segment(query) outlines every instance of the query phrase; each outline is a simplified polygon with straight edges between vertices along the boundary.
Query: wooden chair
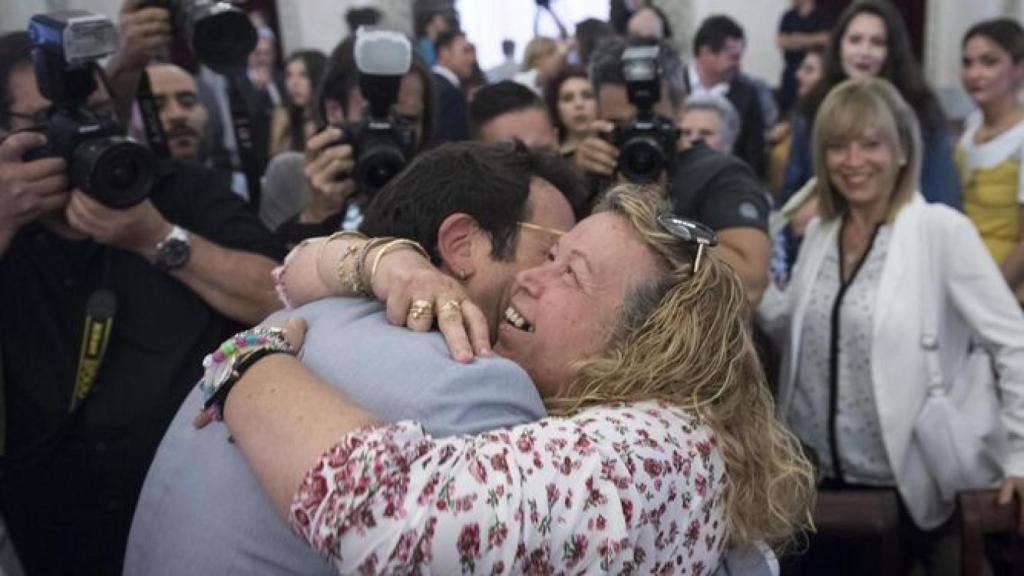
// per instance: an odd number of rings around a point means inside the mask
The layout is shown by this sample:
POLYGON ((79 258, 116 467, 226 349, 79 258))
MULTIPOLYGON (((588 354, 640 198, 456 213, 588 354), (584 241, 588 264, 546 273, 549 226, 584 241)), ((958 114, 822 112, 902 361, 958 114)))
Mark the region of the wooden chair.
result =
POLYGON ((894 491, 853 490, 833 491, 819 491, 814 514, 814 520, 819 534, 843 538, 872 539, 878 542, 879 576, 899 575, 900 567, 900 546, 899 537, 900 531, 899 504, 894 491))
POLYGON ((984 572, 986 553, 986 536, 1003 535, 1006 544, 994 555, 993 562, 1006 562, 1005 566, 994 566, 996 574, 1024 574, 1024 546, 1021 539, 1017 534, 1018 519, 1023 511, 1020 500, 1015 499, 1013 506, 1001 506, 997 504, 998 490, 964 491, 958 494, 958 508, 960 517, 962 540, 962 576, 981 576, 984 572))

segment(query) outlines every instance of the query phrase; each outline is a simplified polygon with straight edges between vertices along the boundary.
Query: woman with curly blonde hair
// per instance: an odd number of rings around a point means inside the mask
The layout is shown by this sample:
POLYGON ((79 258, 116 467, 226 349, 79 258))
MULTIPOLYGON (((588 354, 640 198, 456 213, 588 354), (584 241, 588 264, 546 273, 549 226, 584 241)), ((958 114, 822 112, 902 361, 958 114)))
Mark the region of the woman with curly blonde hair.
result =
MULTIPOLYGON (((440 573, 548 573, 559 571, 698 573, 714 571, 725 549, 763 542, 782 551, 809 525, 813 491, 812 471, 789 433, 778 422, 751 339, 745 293, 736 275, 710 251, 715 234, 701 225, 673 217, 657 190, 625 184, 612 190, 601 209, 560 238, 544 264, 518 274, 493 352, 518 362, 532 378, 551 416, 533 423, 477 435, 434 439, 414 422, 386 423, 357 407, 287 354, 271 354, 272 345, 237 362, 228 386, 212 391, 235 441, 279 511, 313 548, 329 557, 341 573, 420 569, 440 573)), ((360 257, 382 264, 373 249, 362 250, 362 239, 342 238, 343 258, 360 257)), ((301 346, 302 324, 293 321, 285 331, 292 348, 301 346)))

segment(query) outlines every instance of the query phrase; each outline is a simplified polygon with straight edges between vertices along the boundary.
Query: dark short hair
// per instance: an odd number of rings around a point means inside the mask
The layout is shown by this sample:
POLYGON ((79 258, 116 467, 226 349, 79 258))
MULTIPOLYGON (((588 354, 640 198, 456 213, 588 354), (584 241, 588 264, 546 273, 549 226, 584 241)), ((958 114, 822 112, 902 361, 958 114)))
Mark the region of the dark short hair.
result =
POLYGON ((6 130, 10 129, 10 108, 13 102, 13 95, 10 89, 10 81, 13 71, 20 66, 32 64, 32 44, 29 34, 24 31, 15 31, 0 35, 0 128, 6 130))
POLYGON ((587 65, 592 54, 598 43, 604 38, 610 36, 615 36, 615 29, 607 22, 593 18, 588 18, 576 24, 575 31, 577 50, 580 64, 583 66, 587 65))
POLYGON ((625 38, 618 36, 611 36, 601 40, 593 54, 588 69, 588 73, 596 97, 600 96, 601 87, 606 84, 624 86, 626 82, 622 72, 622 55, 627 47, 649 45, 659 46, 658 64, 661 81, 667 83, 669 95, 673 108, 678 109, 685 100, 687 93, 682 62, 676 50, 665 40, 655 41, 651 39, 625 38))
POLYGON ((966 45, 969 40, 976 36, 982 36, 994 42, 1010 54, 1012 60, 1015 64, 1024 60, 1024 29, 1019 22, 1010 18, 997 18, 980 22, 972 26, 964 35, 962 45, 966 45))
POLYGON ((363 7, 361 8, 351 8, 345 14, 345 19, 351 33, 354 34, 360 26, 377 26, 382 18, 381 12, 377 9, 373 7, 363 7))
POLYGON ((402 172, 377 193, 366 209, 361 231, 371 236, 396 236, 415 240, 425 247, 436 265, 440 263, 440 256, 437 250, 438 230, 443 220, 452 214, 460 212, 470 215, 491 237, 493 259, 507 261, 513 258, 518 229, 517 223, 528 219, 526 207, 531 177, 542 178, 557 188, 567 199, 577 215, 582 195, 579 181, 574 171, 560 158, 552 154, 527 149, 520 143, 485 144, 478 142, 458 142, 443 145, 420 155, 402 172))
POLYGON ((693 49, 694 57, 698 54, 701 47, 706 46, 716 53, 721 51, 729 39, 745 40, 745 34, 743 28, 733 19, 725 15, 713 15, 704 20, 698 29, 694 38, 693 49))
MULTIPOLYGON (((341 106, 344 113, 348 115, 348 96, 353 88, 358 88, 358 70, 354 57, 355 36, 350 36, 339 43, 328 57, 325 69, 316 89, 316 106, 317 122, 321 125, 327 125, 325 102, 328 98, 336 100, 341 106)), ((418 141, 418 148, 422 149, 424 144, 432 140, 437 111, 431 73, 417 52, 413 50, 410 71, 420 78, 424 90, 423 102, 424 108, 421 132, 418 141)))
POLYGON ((507 80, 485 86, 477 92, 469 108, 469 116, 471 131, 477 137, 481 128, 496 117, 509 113, 534 108, 546 111, 544 103, 538 95, 525 86, 517 82, 507 80))
POLYGON ((465 38, 465 33, 461 30, 455 29, 451 29, 439 34, 435 42, 435 52, 439 52, 443 49, 449 48, 458 38, 465 38))

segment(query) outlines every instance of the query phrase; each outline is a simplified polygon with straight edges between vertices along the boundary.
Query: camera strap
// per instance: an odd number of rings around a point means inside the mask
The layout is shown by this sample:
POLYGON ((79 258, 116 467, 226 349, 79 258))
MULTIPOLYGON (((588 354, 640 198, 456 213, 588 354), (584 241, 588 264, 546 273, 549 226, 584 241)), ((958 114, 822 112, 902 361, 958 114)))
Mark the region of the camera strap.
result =
POLYGON ((78 363, 69 409, 69 414, 74 414, 93 389, 109 344, 118 302, 115 293, 108 288, 112 255, 109 249, 103 247, 103 279, 101 287, 91 293, 86 303, 78 363))
POLYGON ((255 153, 249 104, 244 95, 249 84, 245 71, 241 69, 224 75, 227 81, 229 105, 233 130, 241 167, 245 176, 248 192, 250 206, 255 210, 259 209, 261 192, 260 171, 257 158, 255 153))
POLYGON ((158 158, 170 158, 170 151, 159 114, 159 110, 154 97, 148 72, 143 70, 140 79, 136 98, 147 140, 151 149, 158 158))

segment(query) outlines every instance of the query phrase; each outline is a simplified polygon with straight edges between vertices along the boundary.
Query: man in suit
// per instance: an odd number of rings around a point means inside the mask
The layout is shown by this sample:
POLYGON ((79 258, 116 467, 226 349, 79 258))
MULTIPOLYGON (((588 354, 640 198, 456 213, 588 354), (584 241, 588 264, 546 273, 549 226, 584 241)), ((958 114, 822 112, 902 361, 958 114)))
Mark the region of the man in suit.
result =
POLYGON ((436 144, 465 140, 469 139, 468 116, 468 103, 462 84, 472 73, 475 62, 475 52, 462 31, 453 30, 441 33, 435 42, 436 54, 436 63, 432 68, 435 87, 439 105, 438 125, 434 135, 436 144))
MULTIPOLYGON (((494 333, 509 302, 507 291, 516 272, 543 262, 558 233, 574 225, 575 177, 559 160, 513 145, 491 146, 470 142, 448 145, 423 154, 379 193, 367 211, 363 228, 368 234, 407 237, 419 241, 443 270, 461 281, 471 299, 483 310, 494 333)), ((187 398, 165 436, 145 483, 133 523, 124 574, 334 574, 333 569, 290 532, 262 491, 239 452, 228 443, 222 426, 195 431, 190 423, 202 405, 198 387, 187 398)), ((418 333, 388 325, 382 305, 361 299, 333 298, 308 304, 293 311, 309 322, 302 362, 365 407, 387 420, 416 419, 436 437, 516 425, 544 417, 544 406, 528 375, 513 362, 500 358, 479 358, 468 364, 455 363, 438 332, 418 333)))
POLYGON ((716 15, 708 18, 701 24, 695 36, 693 50, 694 57, 686 77, 688 92, 697 95, 707 93, 724 96, 734 105, 740 117, 741 125, 739 134, 733 148, 733 153, 747 163, 758 176, 764 176, 766 167, 765 123, 756 86, 740 75, 740 63, 745 47, 745 35, 741 26, 728 16, 716 15))

